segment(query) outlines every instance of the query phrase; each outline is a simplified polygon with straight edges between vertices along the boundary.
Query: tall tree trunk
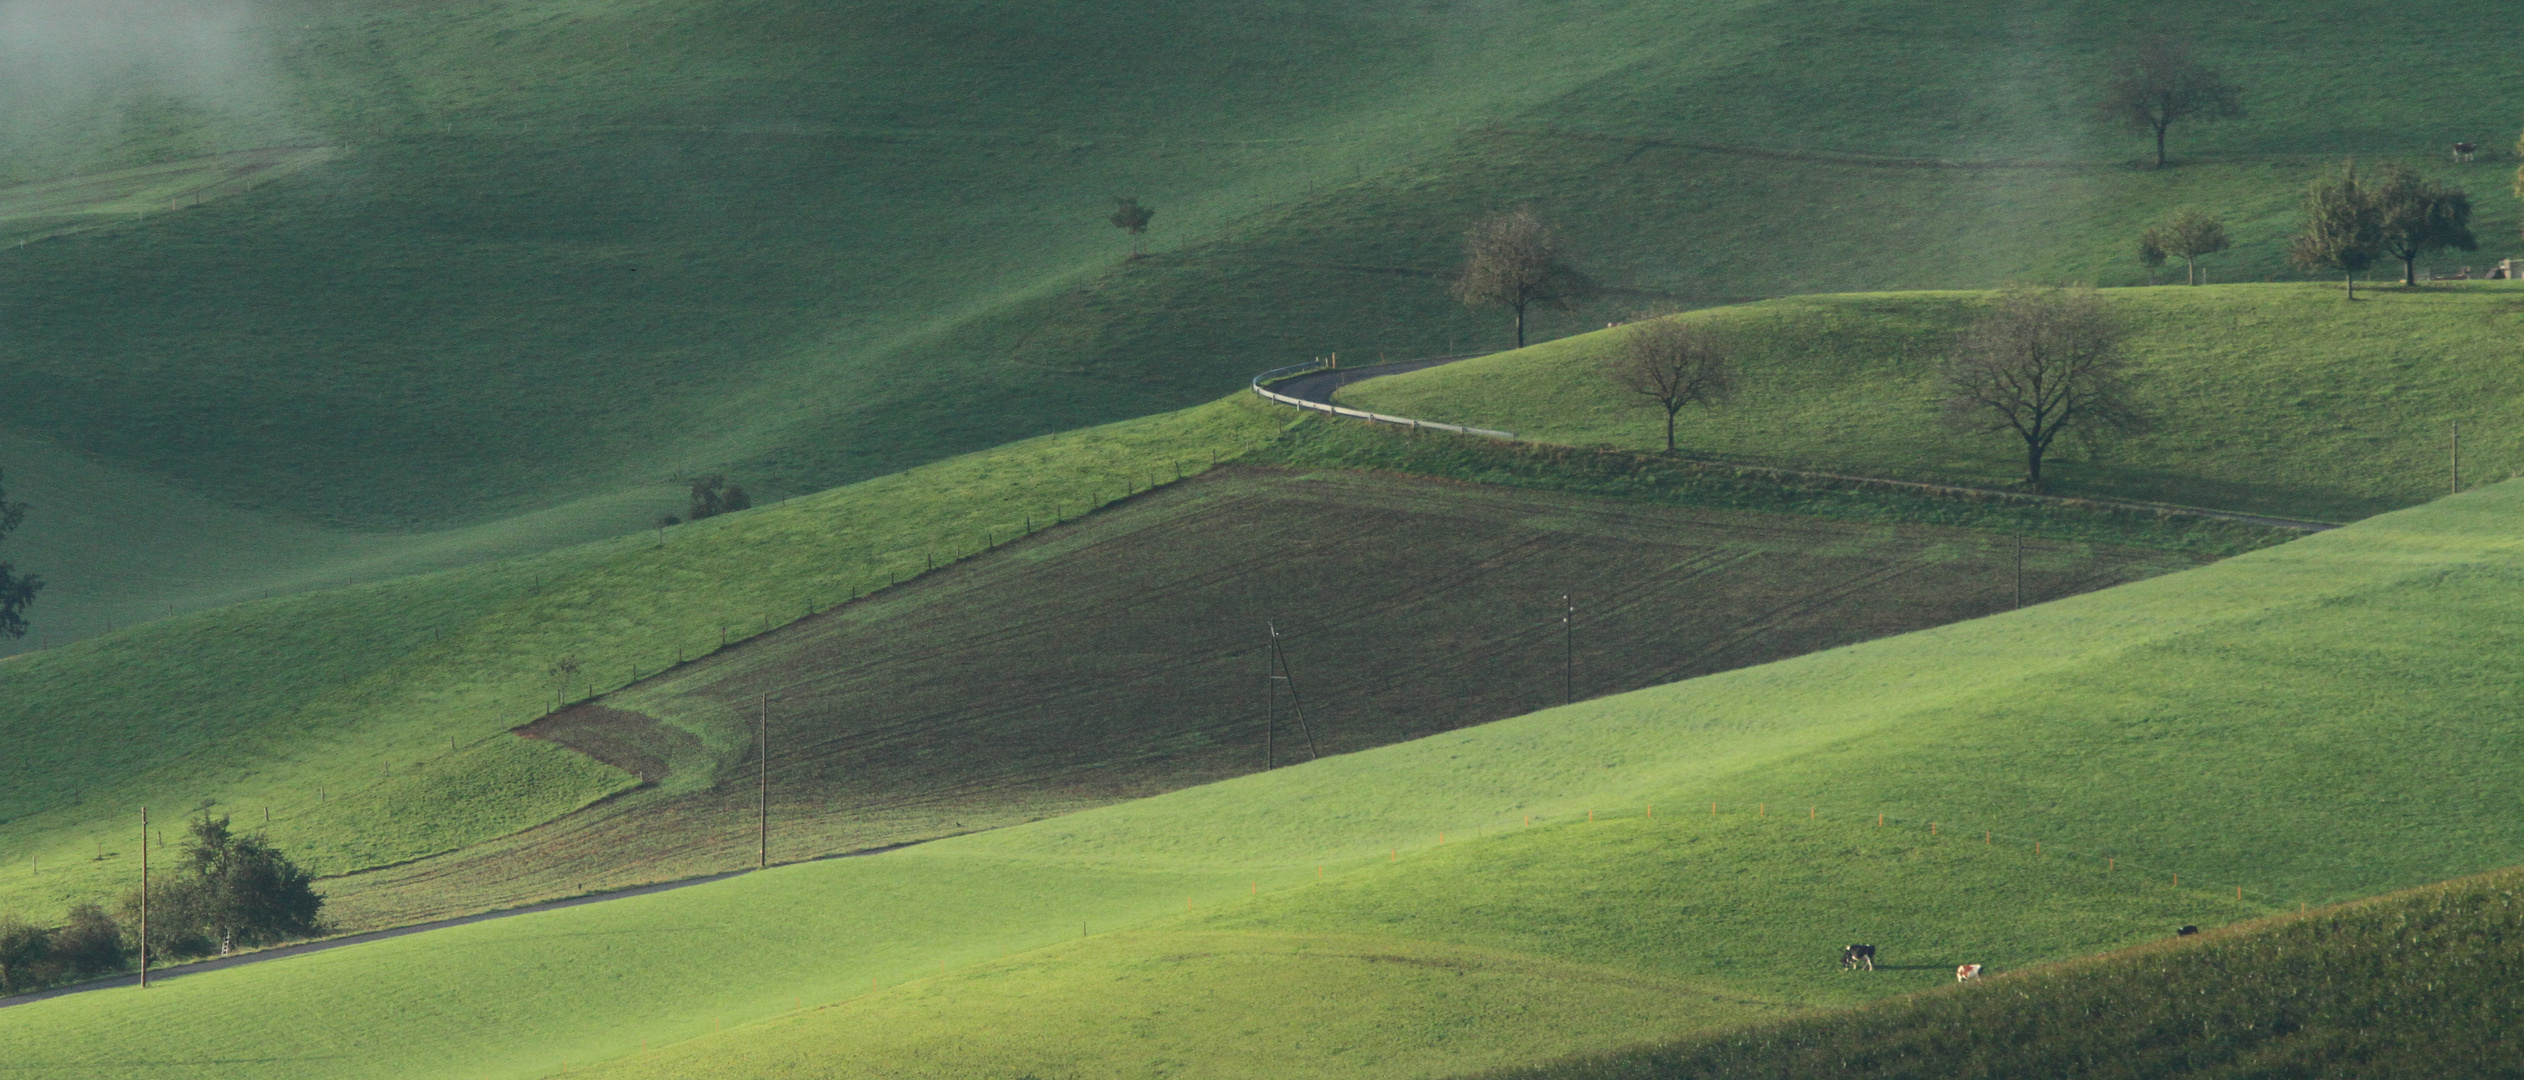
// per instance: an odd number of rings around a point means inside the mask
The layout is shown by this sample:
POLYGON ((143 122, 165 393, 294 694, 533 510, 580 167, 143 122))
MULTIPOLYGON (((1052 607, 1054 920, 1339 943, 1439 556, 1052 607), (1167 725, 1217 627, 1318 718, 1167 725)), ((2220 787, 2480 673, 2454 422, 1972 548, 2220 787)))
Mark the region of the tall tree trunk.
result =
POLYGON ((2415 275, 2415 253, 2404 258, 2405 268, 2404 283, 2406 287, 2415 287, 2416 282, 2415 275))
POLYGON ((1525 347, 1525 308, 1522 304, 1514 308, 1515 341, 1518 349, 1525 347))
POLYGON ((2166 149, 2166 131, 2169 123, 2160 123, 2155 125, 2156 145, 2156 168, 2161 169, 2165 167, 2167 162, 2166 149))
POLYGON ((2188 285, 2194 286, 2199 285, 2196 268, 2196 262, 2194 257, 2186 256, 2186 280, 2188 285))
POLYGON ((2043 448, 2036 440, 2027 439, 2026 454, 2027 481, 2029 489, 2039 493, 2043 488, 2042 468, 2044 455, 2043 448))
POLYGON ((1676 448, 1675 432, 1678 409, 1670 406, 1667 410, 1667 421, 1665 427, 1665 448, 1668 453, 1674 452, 1676 448))
POLYGON ((2352 302, 2355 300, 2354 289, 2355 291, 2355 274, 2353 272, 2346 275, 2347 299, 2352 302))

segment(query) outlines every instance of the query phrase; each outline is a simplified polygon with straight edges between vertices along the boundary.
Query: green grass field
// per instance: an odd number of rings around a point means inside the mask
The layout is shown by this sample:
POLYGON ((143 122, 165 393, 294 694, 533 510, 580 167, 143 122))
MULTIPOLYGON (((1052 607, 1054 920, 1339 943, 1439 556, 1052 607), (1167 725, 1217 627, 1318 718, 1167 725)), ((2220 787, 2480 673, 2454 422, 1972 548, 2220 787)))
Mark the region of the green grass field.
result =
POLYGON ((2505 1036, 2523 1022, 2506 973, 2517 963, 2519 874, 2508 870, 2305 916, 2289 916, 2180 944, 2159 945, 1851 1012, 1537 1068, 1501 1070, 1492 1077, 1570 1080, 1817 1075, 2003 1077, 2166 1077, 2268 1075, 2377 1078, 2500 1075, 2513 1067, 2505 1036))
MULTIPOLYGON (((2508 357, 2524 319, 2524 293, 2501 282, 2372 290, 2348 305, 2337 288, 2306 284, 2175 287, 2107 292, 2115 313, 2126 320, 2144 394, 2162 416, 2160 430, 2091 452, 2063 443, 2050 476, 2057 491, 2344 521, 2436 497, 2449 487, 2451 423, 2461 422, 2465 486, 2502 480, 2524 469, 2524 429, 2509 419, 2524 386, 2508 357)), ((1999 486, 2022 479, 2022 446, 2009 435, 1954 435, 1938 419, 1937 365, 1952 337, 1972 320, 1985 293, 1924 293, 1801 297, 1693 314, 1742 335, 1744 384, 1736 401, 1683 415, 1677 445, 1690 454, 1884 476, 1931 478, 1999 486)), ((1618 391, 1603 372, 1617 334, 1600 333, 1361 384, 1343 393, 1343 401, 1376 411, 1507 428, 1543 442, 1662 450, 1661 413, 1618 391)))
MULTIPOLYGON (((1799 517, 1682 509, 1347 473, 1228 470, 1189 481, 548 717, 525 729, 655 782, 520 835, 327 883, 337 924, 358 929, 753 865, 757 857, 756 717, 771 739, 772 859, 784 862, 1003 826, 1261 770, 1270 751, 1283 764, 1350 752, 1525 713, 1562 701, 1561 596, 1583 605, 1567 643, 1571 692, 1586 699, 1988 614, 2014 603, 2010 539, 1972 530, 1828 523, 1799 517), (1282 692, 1273 747, 1266 747, 1265 629, 1276 622, 1299 680, 1307 725, 1300 729, 1282 692)), ((2199 557, 2132 547, 2037 541, 2026 547, 2027 601, 2034 603, 2195 565, 2199 557)))
POLYGON ((334 873, 446 851, 540 823, 635 782, 633 776, 507 732, 550 711, 564 689, 549 672, 556 658, 575 655, 585 665, 568 694, 610 689, 918 573, 930 560, 953 561, 1061 517, 1074 517, 1155 483, 1160 461, 1194 470, 1265 443, 1292 417, 1284 411, 1232 399, 1194 410, 1030 441, 771 507, 641 535, 354 588, 271 598, 163 620, 6 661, 0 719, 12 751, 0 764, 0 893, 9 908, 40 911, 121 890, 130 869, 136 807, 151 804, 164 820, 208 804, 258 826, 269 808, 272 838, 319 872, 334 873))
MULTIPOLYGON (((451 5, 279 5, 213 29, 233 65, 195 85, 154 76, 18 85, 29 112, 0 133, 15 199, 260 148, 338 145, 344 156, 228 198, 8 252, 0 395, 46 404, 7 423, 122 475, 38 505, 58 531, 23 561, 56 568, 53 606, 37 616, 53 642, 155 611, 346 577, 320 550, 278 558, 259 542, 274 529, 353 525, 390 535, 547 515, 506 542, 549 546, 630 529, 646 494, 682 475, 725 468, 764 495, 800 494, 1008 440, 1208 401, 1250 371, 1310 355, 1417 355, 1500 342, 1505 320, 1462 311, 1440 289, 1467 220, 1525 203, 1562 222, 1610 294, 1590 310, 1543 321, 1546 337, 1598 326, 1637 307, 1830 290, 1986 286, 2017 277, 2141 281, 2128 252, 2137 226, 2184 202, 2226 213, 2239 247, 2212 262, 2217 281, 2278 276, 2296 189, 2341 154, 2411 159, 2471 186, 2488 259, 2511 252, 2516 219, 2497 152, 2462 170, 2436 160, 2456 137, 2503 148, 2513 125, 2495 80, 2514 44, 2503 9, 2481 0, 2416 13, 2253 2, 2186 23, 2252 93, 2253 116, 2180 134, 2177 170, 2133 169, 2142 139, 2094 123, 2083 102, 2101 59, 2151 8, 1849 0, 1825 8, 1749 0, 1679 6, 1624 0, 1437 10, 1413 2, 1070 5, 1014 0, 958 6, 540 0, 451 5), (198 533, 182 553, 140 559, 107 527, 109 493, 159 481, 264 519, 198 533), (1130 263, 1102 213, 1120 192, 1159 206, 1152 257, 1130 263), (196 580, 240 560, 254 565, 223 591, 196 580)), ((445 564, 416 556, 365 563, 369 578, 445 564)), ((149 66, 137 47, 97 63, 149 66)))
MULTIPOLYGON (((2523 860, 2504 662, 2518 635, 2517 485, 2499 485, 2189 571, 1962 624, 1869 642, 886 855, 806 864, 653 897, 556 912, 174 981, 153 992, 88 995, 0 1011, 0 1044, 33 1075, 132 1076, 171 1062, 264 1076, 441 1074, 538 1075, 842 998, 1101 930, 1141 927, 1191 906, 1189 929, 1384 936, 1593 964, 1818 1004, 1937 983, 1935 969, 1853 984, 1829 968, 1839 939, 1877 938, 1889 962, 2026 964, 2161 935, 2171 920, 2209 924, 2441 879, 2523 860), (302 1022, 319 1001, 333 1027, 302 1022), (105 1048, 104 1031, 145 1033, 105 1048)), ((1540 1031, 1536 1055, 1584 1041, 1540 1031)))

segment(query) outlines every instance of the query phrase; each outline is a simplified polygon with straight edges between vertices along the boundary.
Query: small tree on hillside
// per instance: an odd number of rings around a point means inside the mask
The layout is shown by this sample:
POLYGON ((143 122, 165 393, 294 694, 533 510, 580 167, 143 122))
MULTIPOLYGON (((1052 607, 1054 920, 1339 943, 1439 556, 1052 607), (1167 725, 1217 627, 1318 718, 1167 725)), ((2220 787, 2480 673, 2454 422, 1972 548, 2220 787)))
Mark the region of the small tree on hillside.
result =
POLYGON ((1505 307, 1513 313, 1516 347, 1523 348, 1526 340, 1526 317, 1529 309, 1574 310, 1595 292, 1594 282, 1568 263, 1559 235, 1530 210, 1521 209, 1487 218, 1466 233, 1466 260, 1451 290, 1468 307, 1505 307))
POLYGON ((2140 256, 2151 268, 2162 264, 2168 256, 2182 258, 2186 264, 2187 283, 2194 285, 2200 284, 2196 262, 2200 257, 2227 250, 2232 243, 2220 219, 2198 208, 2183 208, 2167 221, 2145 228, 2140 237, 2140 256))
MULTIPOLYGON (((25 613, 44 584, 40 578, 18 573, 10 563, 0 562, 0 638, 22 638, 28 629, 25 613)), ((0 540, 5 540, 22 522, 27 511, 27 504, 7 502, 5 489, 0 489, 0 540)))
POLYGON ((729 482, 723 475, 712 474, 695 478, 690 483, 686 519, 696 521, 722 514, 751 508, 750 495, 740 486, 729 482))
POLYGON ((2093 290, 2015 286, 2001 292, 1987 313, 1961 335, 1943 373, 1946 417, 1953 427, 1968 432, 2014 432, 2024 444, 2026 485, 2037 492, 2044 487, 2043 466, 2047 454, 2060 435, 2075 430, 2090 436, 2105 431, 2133 433, 2145 430, 2150 421, 2134 401, 2120 347, 2121 331, 2093 290))
POLYGON ((2186 42, 2161 34, 2140 41, 2106 84, 2098 106, 2106 118, 2151 133, 2155 139, 2157 169, 2167 165, 2166 134, 2171 126, 2189 119, 2234 119, 2244 115, 2241 89, 2193 58, 2186 42))
POLYGON ((2383 253, 2382 215, 2374 192, 2359 179, 2352 161, 2335 177, 2318 180, 2307 190, 2302 206, 2306 225, 2291 247, 2290 262, 2313 272, 2329 271, 2345 275, 2348 299, 2354 301, 2355 280, 2383 253))
POLYGON ((1693 404, 1711 404, 1724 397, 1733 387, 1733 351, 1716 331, 1668 315, 1637 322, 1625 329, 1608 373, 1619 387, 1662 409, 1665 419, 1665 450, 1670 453, 1676 449, 1675 422, 1680 409, 1693 404))
MULTIPOLYGON (((260 838, 233 833, 228 816, 213 818, 206 814, 188 825, 193 836, 184 847, 173 880, 153 887, 150 903, 150 953, 178 956, 225 950, 228 946, 262 944, 316 933, 323 898, 312 890, 312 877, 260 838)), ((124 905, 137 910, 136 895, 124 905)))
POLYGON ((12 913, 0 913, 0 995, 15 994, 33 985, 37 972, 48 962, 52 933, 12 913))
POLYGON ((1154 215, 1153 209, 1141 205, 1136 197, 1115 197, 1116 211, 1107 218, 1116 227, 1127 231, 1132 237, 1132 259, 1143 257, 1143 237, 1154 215))
POLYGON ((2386 165, 2370 190, 2376 209, 2381 252, 2404 263, 2404 286, 2416 285, 2415 261, 2430 251, 2449 249, 2467 251, 2477 250, 2478 241, 2467 225, 2473 208, 2464 189, 2428 180, 2404 165, 2386 165))
POLYGON ((96 903, 75 905, 69 910, 67 923, 52 934, 49 960, 61 977, 78 978, 119 970, 129 961, 130 953, 120 925, 96 903))

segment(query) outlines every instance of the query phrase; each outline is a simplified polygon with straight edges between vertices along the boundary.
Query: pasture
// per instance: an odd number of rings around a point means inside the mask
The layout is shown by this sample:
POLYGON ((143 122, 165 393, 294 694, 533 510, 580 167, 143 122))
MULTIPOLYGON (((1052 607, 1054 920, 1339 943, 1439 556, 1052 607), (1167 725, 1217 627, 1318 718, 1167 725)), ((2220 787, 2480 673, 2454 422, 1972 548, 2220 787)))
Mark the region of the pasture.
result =
MULTIPOLYGON (((2443 879, 2524 860, 2510 810, 2517 777, 2504 660, 2523 633, 2513 518, 2524 490, 2509 483, 2209 565, 1969 622, 1848 646, 883 855, 803 864, 688 889, 170 981, 162 991, 79 996, 0 1011, 0 1047, 30 1068, 82 1075, 138 1075, 126 1062, 225 1061, 241 1076, 382 1075, 454 1061, 485 1075, 536 1075, 772 1016, 997 957, 1178 914, 1271 933, 1423 934, 1441 943, 1633 968, 1700 984, 1697 974, 1775 977, 1774 993, 1822 996, 1841 983, 1828 952, 1850 936, 1846 900, 1977 913, 1922 957, 1989 953, 2002 968, 2162 935, 2169 920, 2206 925, 2443 879), (1642 947, 1675 924, 1605 916, 1626 905, 1761 930, 1739 949, 1642 947), (1540 856, 1555 833, 1604 845, 1565 866, 1540 856), (1421 867, 1462 869, 1465 883, 1414 888, 1421 867), (1892 881, 1904 866, 1920 870, 1915 901, 1892 881), (337 1030, 301 1022, 319 1000, 337 1030), (103 1031, 143 1033, 100 1051, 103 1031), (1718 854, 1695 865, 1693 836, 1718 854)), ((1919 971, 1875 984, 1923 986, 1952 975, 1919 971)), ((1881 940, 1888 964, 1905 963, 1901 940, 1881 940)))
MULTIPOLYGON (((1559 704, 1564 693, 1592 698, 1989 614, 2015 604, 2015 550, 2009 537, 1975 530, 1837 524, 1800 517, 1694 510, 1357 474, 1224 468, 789 626, 542 719, 522 730, 631 771, 654 785, 514 836, 330 883, 336 920, 359 928, 751 866, 758 856, 756 723, 770 743, 771 860, 785 862, 1000 827, 1247 773, 1454 730, 1559 704), (1272 685, 1267 629, 1276 623, 1300 695, 1272 685), (1580 606, 1564 635, 1562 595, 1580 606)), ((2025 548, 2026 602, 2035 603, 2196 565, 2198 555, 2037 539, 2025 548)))
POLYGON ((449 555, 341 561, 333 549, 538 514, 468 558, 624 533, 670 509, 673 480, 724 470, 767 497, 800 494, 1007 441, 1211 400, 1251 371, 1314 355, 1426 355, 1502 344, 1505 319, 1460 308, 1442 290, 1469 220, 1524 203, 1560 222, 1607 293, 1588 310, 1541 320, 1546 338, 1597 327, 1638 310, 1820 291, 1986 286, 2012 279, 2146 281, 2129 248, 2138 227, 2185 203, 2226 215, 2238 246, 2210 263, 2218 282, 2294 276, 2281 259, 2298 189, 2344 155, 2410 160, 2472 188, 2486 249, 2462 263, 2509 255, 2516 219, 2497 156, 2512 127, 2495 80, 2514 44, 2502 7, 2479 0, 2413 13, 2323 3, 2227 5, 2197 32, 2258 103, 2249 118, 2179 134, 2176 169, 2132 168, 2144 141, 2094 121, 2085 105, 2099 64, 2127 31, 2124 9, 1853 0, 1822 10, 1744 0, 1686 6, 1589 0, 1583 17, 1504 4, 1473 18, 1412 3, 1124 4, 1092 13, 1032 2, 917 7, 539 1, 470 5, 347 4, 244 25, 254 93, 168 106, 134 80, 76 111, 0 133, 13 182, 96 184, 127 170, 314 142, 344 155, 231 198, 11 251, 0 262, 0 396, 46 404, 6 420, 12 431, 116 474, 101 487, 52 480, 22 563, 55 568, 54 606, 38 616, 52 643, 177 607, 448 565, 449 555), (193 534, 180 551, 124 548, 121 492, 159 484, 255 519, 193 534), (1159 207, 1150 257, 1133 261, 1103 216, 1119 192, 1159 207), (1897 93, 1860 93, 1815 69, 1864 70, 1897 93), (2457 137, 2494 149, 2467 167, 2436 160, 2457 137), (2425 56, 2432 77, 2408 81, 2405 56, 2425 56), (265 547, 270 531, 321 533, 265 547))
MULTIPOLYGON (((2508 419, 2524 389, 2511 358, 2513 337, 2524 325, 2524 289, 2504 282, 2440 283, 2413 290, 2374 288, 2350 305, 2332 284, 2230 285, 2113 290, 2104 295, 2127 326, 2141 394, 2161 418, 2155 431, 2083 449, 2064 439, 2046 472, 2058 493, 2127 498, 2327 520, 2348 520, 2437 497, 2451 485, 2453 423, 2460 422, 2464 486, 2496 482, 2524 469, 2524 429, 2508 419)), ((1710 310, 1688 316, 1739 335, 1744 383, 1736 401, 1683 413, 1677 444, 1687 455, 2003 487, 2022 478, 2022 444, 2009 434, 1954 434, 1939 421, 1938 365, 1953 337, 1975 317, 1985 293, 1910 293, 1800 297, 1710 310)), ((1662 450, 1661 413, 1622 393, 1604 373, 1618 333, 1599 333, 1360 384, 1341 395, 1356 407, 1438 420, 1502 426, 1543 442, 1662 450)))
POLYGON ((806 498, 684 526, 370 585, 284 596, 168 618, 10 660, 0 671, 0 726, 12 750, 0 763, 0 904, 37 913, 122 891, 131 872, 135 808, 148 804, 168 819, 206 807, 260 827, 268 810, 270 838, 325 875, 425 856, 506 835, 637 783, 634 776, 508 731, 548 713, 565 699, 614 688, 964 556, 1119 499, 1164 479, 1268 442, 1290 417, 1239 399, 1193 410, 1034 440, 806 498), (575 658, 580 673, 557 678, 560 659, 575 658))
POLYGON ((1854 1011, 1559 1063, 1484 1074, 1496 1080, 1644 1080, 1828 1073, 1855 1077, 1936 1075, 1991 1080, 2029 1075, 2187 1077, 2260 1073, 2315 1078, 2423 1078, 2497 1075, 2513 1067, 2506 1036, 2522 1022, 2509 978, 2520 940, 2517 871, 2501 871, 2302 916, 2283 916, 2202 937, 2073 962, 1947 993, 1923 995, 1854 1011))

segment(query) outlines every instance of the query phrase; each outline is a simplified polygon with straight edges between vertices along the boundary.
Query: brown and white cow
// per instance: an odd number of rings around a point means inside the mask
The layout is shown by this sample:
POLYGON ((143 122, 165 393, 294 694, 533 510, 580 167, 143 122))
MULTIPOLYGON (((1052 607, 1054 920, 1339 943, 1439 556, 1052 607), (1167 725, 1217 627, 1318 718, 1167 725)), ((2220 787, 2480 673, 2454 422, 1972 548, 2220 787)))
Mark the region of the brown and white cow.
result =
POLYGON ((1983 969, 1983 964, 1961 964, 1956 970, 1956 977, 1959 982, 1974 980, 1981 976, 1983 969))

